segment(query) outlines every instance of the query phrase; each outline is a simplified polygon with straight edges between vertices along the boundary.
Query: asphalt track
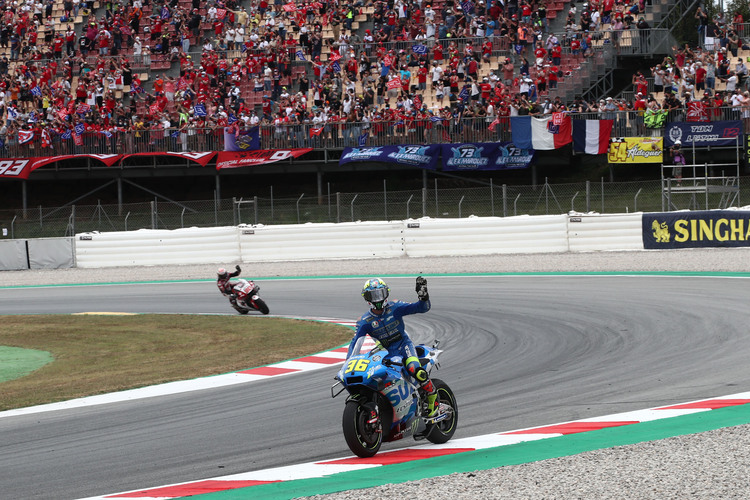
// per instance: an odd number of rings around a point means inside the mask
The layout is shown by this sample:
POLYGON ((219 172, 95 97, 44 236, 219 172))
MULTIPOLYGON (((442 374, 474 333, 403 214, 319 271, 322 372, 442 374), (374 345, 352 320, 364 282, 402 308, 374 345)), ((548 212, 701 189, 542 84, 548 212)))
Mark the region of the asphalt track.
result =
MULTIPOLYGON (((747 279, 703 276, 574 276, 561 274, 548 276, 430 277, 433 310, 407 322, 416 341, 442 340, 441 370, 432 374, 449 382, 458 398, 462 416, 456 437, 465 437, 646 408, 738 392, 750 386, 750 373, 746 368, 750 345, 747 279)), ((340 427, 343 398, 331 399, 329 390, 336 367, 251 384, 99 406, 0 419, 0 490, 3 498, 72 499, 349 455, 340 427)), ((212 282, 146 284, 0 289, 0 314, 65 313, 99 311, 181 313, 230 313, 212 282)), ((275 315, 356 318, 364 309, 359 293, 362 279, 263 280, 261 293, 275 315)), ((389 278, 393 298, 413 299, 413 278, 389 278)), ((414 441, 388 444, 383 449, 394 449, 414 441)))

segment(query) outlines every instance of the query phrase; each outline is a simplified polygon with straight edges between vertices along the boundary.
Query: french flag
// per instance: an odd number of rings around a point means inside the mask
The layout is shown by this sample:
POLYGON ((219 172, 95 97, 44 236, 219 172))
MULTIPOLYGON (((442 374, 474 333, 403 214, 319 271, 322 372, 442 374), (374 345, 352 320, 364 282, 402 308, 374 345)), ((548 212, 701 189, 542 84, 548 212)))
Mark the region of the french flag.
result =
POLYGON ((512 142, 519 149, 552 150, 557 149, 571 143, 571 118, 563 113, 554 113, 550 116, 538 118, 530 116, 511 117, 511 124, 512 142))
POLYGON ((572 120, 572 126, 573 148, 575 152, 595 155, 608 153, 609 142, 613 127, 613 120, 572 120))

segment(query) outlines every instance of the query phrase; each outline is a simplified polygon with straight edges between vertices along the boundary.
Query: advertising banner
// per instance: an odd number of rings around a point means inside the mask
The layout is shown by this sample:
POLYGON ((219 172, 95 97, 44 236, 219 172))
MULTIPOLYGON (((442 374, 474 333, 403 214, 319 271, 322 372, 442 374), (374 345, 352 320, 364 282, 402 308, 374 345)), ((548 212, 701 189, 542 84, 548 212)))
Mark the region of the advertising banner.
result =
POLYGON ((719 210, 721 211, 686 211, 663 213, 644 213, 642 217, 642 233, 644 249, 665 249, 707 247, 745 247, 750 246, 750 211, 719 210))
POLYGON ((352 162, 383 162, 429 169, 435 170, 437 166, 438 156, 440 145, 434 145, 418 146, 414 145, 409 145, 405 146, 386 146, 354 148, 349 147, 344 149, 343 153, 339 161, 340 165, 352 162))
POLYGON ((625 137, 621 138, 612 138, 609 148, 608 162, 620 164, 663 163, 663 138, 659 137, 625 137))
POLYGON ((30 174, 35 170, 46 165, 66 160, 85 158, 90 158, 100 161, 109 167, 118 162, 124 156, 117 154, 87 154, 83 155, 62 155, 47 157, 21 158, 9 159, 0 160, 0 177, 24 179, 28 179, 30 174))
POLYGON ((297 158, 313 150, 313 148, 296 148, 298 149, 278 150, 259 150, 243 152, 219 152, 217 158, 216 166, 217 170, 228 168, 236 168, 254 166, 281 161, 291 158, 297 158))
POLYGON ((534 157, 534 150, 517 148, 512 143, 506 142, 504 143, 481 143, 447 144, 441 145, 442 151, 442 169, 446 171, 516 169, 528 168, 534 157))
POLYGON ((692 147, 693 144, 700 147, 709 146, 724 146, 737 144, 738 137, 742 134, 743 128, 741 120, 733 120, 729 121, 719 121, 703 123, 677 122, 673 122, 667 123, 665 130, 665 143, 668 147, 673 145, 677 140, 681 141, 683 148, 688 147, 692 147))
POLYGON ((122 157, 126 159, 139 156, 173 156, 194 161, 205 167, 214 157, 217 152, 210 152, 193 153, 185 152, 167 152, 157 153, 153 152, 129 154, 122 157))

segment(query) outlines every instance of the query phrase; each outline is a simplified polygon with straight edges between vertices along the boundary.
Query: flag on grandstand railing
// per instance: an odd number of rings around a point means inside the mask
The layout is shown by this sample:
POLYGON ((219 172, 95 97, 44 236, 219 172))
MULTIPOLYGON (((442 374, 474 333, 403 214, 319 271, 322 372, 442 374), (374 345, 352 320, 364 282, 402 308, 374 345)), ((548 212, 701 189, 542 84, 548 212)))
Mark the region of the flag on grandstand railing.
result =
POLYGON ((77 146, 83 146, 83 139, 82 135, 75 133, 73 135, 74 144, 77 146))
POLYGON ((255 126, 237 131, 236 132, 234 127, 224 127, 224 151, 251 151, 260 149, 260 126, 255 126))
POLYGON ((315 136, 320 136, 324 128, 325 127, 321 126, 319 127, 311 127, 310 130, 310 136, 311 138, 315 136))
POLYGON ((428 50, 427 46, 419 44, 412 46, 412 51, 416 54, 426 54, 428 50))
POLYGON ((228 124, 230 125, 236 122, 237 120, 236 116, 233 113, 228 115, 228 124))
POLYGON ((572 143, 571 118, 563 113, 553 113, 551 117, 538 118, 529 116, 510 117, 511 125, 512 141, 516 147, 523 149, 546 150, 553 150, 572 143))
POLYGON ((334 61, 331 65, 331 71, 335 73, 339 73, 341 70, 341 68, 338 62, 339 61, 334 61))
POLYGON ((24 144, 28 143, 32 141, 35 135, 34 131, 32 130, 19 130, 18 133, 18 140, 19 144, 24 144))
POLYGON ((170 137, 174 138, 178 138, 180 134, 180 130, 179 129, 175 129, 175 130, 171 132, 170 137))
POLYGON ((79 114, 85 114, 90 111, 90 106, 84 103, 80 103, 76 109, 76 113, 79 114))
POLYGON ((30 89, 31 94, 37 97, 41 97, 42 96, 42 92, 39 86, 37 85, 34 86, 34 87, 30 89))
POLYGON ((404 120, 402 119, 395 122, 391 125, 392 127, 401 126, 405 124, 404 120))
POLYGON ((494 132, 496 127, 500 122, 500 118, 499 116, 495 116, 497 117, 492 121, 488 127, 488 131, 489 130, 494 132))
POLYGON ((439 116, 431 116, 430 119, 430 121, 434 122, 438 122, 443 120, 443 118, 439 116))
POLYGON ((51 142, 51 137, 48 130, 45 127, 41 132, 41 144, 42 148, 51 148, 52 146, 51 142))
POLYGON ((78 123, 74 128, 75 133, 78 135, 82 135, 85 131, 85 125, 81 123, 78 123))
POLYGON ((687 103, 687 108, 686 121, 691 122, 706 122, 710 121, 709 116, 708 109, 705 103, 701 101, 691 101, 687 103))
POLYGON ((423 102, 422 97, 419 95, 415 95, 413 100, 414 108, 418 110, 422 108, 423 102))
POLYGON ((575 152, 595 155, 608 153, 609 147, 609 141, 614 124, 613 120, 572 120, 572 128, 573 148, 575 152))
POLYGON ((66 129, 60 137, 64 140, 67 140, 71 139, 72 135, 72 130, 70 129, 66 129))
POLYGON ((298 60, 305 61, 307 61, 302 50, 298 50, 295 54, 298 60))
POLYGON ((102 130, 98 132, 108 138, 110 138, 113 136, 111 132, 107 130, 102 130))
POLYGON ((199 103, 194 105, 194 116, 199 117, 203 117, 207 116, 205 105, 201 103, 199 103))
POLYGON ((397 89, 401 87, 402 86, 402 82, 400 77, 395 77, 387 82, 387 86, 388 90, 397 89))
POLYGON ((366 146, 367 140, 369 136, 369 130, 358 136, 358 147, 362 147, 366 146))
POLYGON ((289 3, 284 5, 283 8, 285 12, 294 12, 297 10, 296 5, 292 2, 289 3))

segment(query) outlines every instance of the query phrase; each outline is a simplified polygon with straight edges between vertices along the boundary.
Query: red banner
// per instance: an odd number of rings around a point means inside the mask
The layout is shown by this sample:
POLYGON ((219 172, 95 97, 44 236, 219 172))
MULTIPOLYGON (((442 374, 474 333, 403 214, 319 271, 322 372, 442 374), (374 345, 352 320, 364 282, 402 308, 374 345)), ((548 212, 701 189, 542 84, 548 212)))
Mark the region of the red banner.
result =
POLYGON ((123 155, 123 160, 129 158, 141 156, 158 156, 163 155, 170 156, 174 156, 194 161, 198 163, 203 167, 204 167, 213 159, 216 152, 212 151, 210 152, 191 153, 185 152, 164 152, 158 153, 150 152, 138 153, 123 155))
POLYGON ((236 168, 261 165, 289 159, 290 158, 297 158, 313 150, 313 148, 296 148, 298 149, 278 150, 260 150, 240 152, 218 152, 216 167, 218 171, 225 168, 236 168))
POLYGON ((289 3, 283 6, 284 11, 289 12, 293 12, 297 10, 297 8, 295 4, 293 3, 289 3))
POLYGON ((389 90, 401 88, 402 84, 401 77, 397 77, 392 79, 387 82, 387 87, 389 90))
POLYGON ((11 178, 28 179, 30 174, 35 170, 46 165, 65 160, 78 159, 83 157, 92 158, 100 161, 109 167, 118 162, 123 156, 118 154, 112 155, 99 155, 87 154, 85 155, 63 155, 48 157, 5 159, 0 160, 0 177, 11 178))

